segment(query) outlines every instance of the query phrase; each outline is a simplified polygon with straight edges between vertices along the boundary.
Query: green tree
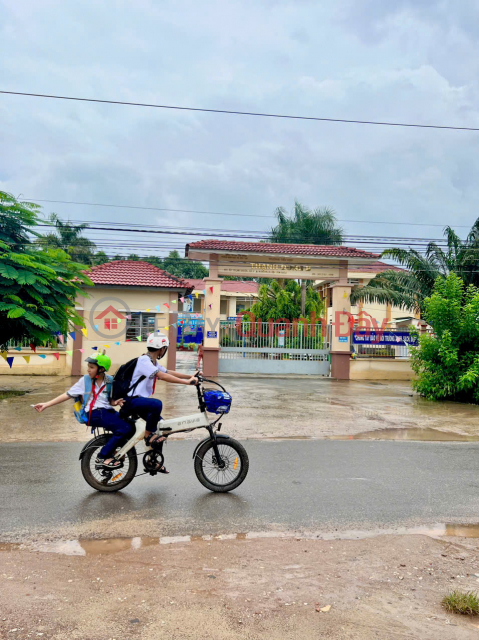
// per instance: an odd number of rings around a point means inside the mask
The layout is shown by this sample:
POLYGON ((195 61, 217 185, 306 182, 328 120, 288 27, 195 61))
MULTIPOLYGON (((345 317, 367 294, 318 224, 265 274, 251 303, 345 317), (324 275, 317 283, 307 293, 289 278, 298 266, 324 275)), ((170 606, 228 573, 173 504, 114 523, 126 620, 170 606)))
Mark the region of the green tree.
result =
MULTIPOLYGON (((312 210, 295 200, 292 216, 288 217, 287 211, 282 207, 277 208, 275 212, 278 223, 270 232, 270 241, 276 243, 299 244, 332 245, 341 245, 343 241, 343 231, 337 224, 335 212, 331 209, 326 207, 320 207, 312 210)), ((301 308, 303 315, 306 310, 307 280, 301 280, 301 308)))
POLYGON ((384 304, 388 303, 406 309, 412 309, 422 312, 426 298, 431 295, 437 278, 445 279, 451 272, 460 277, 466 285, 473 284, 479 287, 479 217, 463 242, 451 227, 446 227, 444 233, 446 245, 444 249, 435 242, 429 242, 424 255, 415 249, 389 248, 382 253, 382 257, 393 259, 406 269, 402 272, 387 270, 377 275, 364 287, 352 291, 350 303, 355 304, 360 301, 384 304))
POLYGON ((419 347, 411 349, 411 366, 417 377, 412 382, 413 388, 426 398, 433 400, 455 400, 479 404, 479 288, 471 284, 466 286, 461 278, 451 272, 446 278, 438 276, 432 290, 432 294, 424 299, 423 306, 424 318, 432 328, 433 332, 419 336, 419 347))
POLYGON ((73 324, 83 326, 83 319, 75 312, 75 299, 83 286, 93 284, 84 273, 84 266, 73 262, 68 254, 61 249, 47 248, 43 250, 31 239, 40 236, 33 229, 39 222, 40 207, 34 203, 20 202, 13 195, 0 191, 0 346, 3 350, 9 341, 27 339, 37 345, 47 342, 57 332, 66 333, 73 324))
POLYGON ((110 261, 110 259, 107 254, 103 251, 99 251, 94 254, 93 260, 93 264, 96 266, 103 264, 104 264, 110 261))
POLYGON ((131 254, 125 259, 132 261, 141 261, 141 257, 136 254, 131 254))
POLYGON ((202 263, 190 261, 181 257, 177 250, 172 250, 169 254, 163 261, 163 265, 162 268, 176 277, 197 279, 206 277, 208 275, 208 271, 202 263))
MULTIPOLYGON (((265 322, 271 319, 276 320, 281 318, 285 318, 291 321, 297 319, 302 315, 301 308, 301 287, 297 281, 293 280, 288 280, 283 288, 275 279, 269 285, 265 284, 260 286, 258 294, 258 301, 250 308, 256 319, 260 318, 265 322)), ((306 291, 306 297, 305 312, 308 322, 312 314, 316 315, 317 322, 324 312, 324 305, 318 292, 312 287, 308 287, 306 291)))
POLYGON ((343 241, 343 229, 337 226, 335 211, 327 207, 321 207, 311 210, 296 200, 291 218, 285 208, 281 207, 277 208, 275 212, 278 222, 276 226, 270 230, 270 242, 294 244, 337 245, 341 245, 343 241))
POLYGON ((49 220, 55 227, 55 231, 47 234, 40 238, 39 242, 44 246, 61 249, 70 255, 73 260, 82 264, 87 265, 95 264, 95 256, 94 251, 96 247, 95 243, 83 236, 83 232, 88 228, 88 224, 73 225, 68 222, 62 222, 55 213, 50 215, 49 220))

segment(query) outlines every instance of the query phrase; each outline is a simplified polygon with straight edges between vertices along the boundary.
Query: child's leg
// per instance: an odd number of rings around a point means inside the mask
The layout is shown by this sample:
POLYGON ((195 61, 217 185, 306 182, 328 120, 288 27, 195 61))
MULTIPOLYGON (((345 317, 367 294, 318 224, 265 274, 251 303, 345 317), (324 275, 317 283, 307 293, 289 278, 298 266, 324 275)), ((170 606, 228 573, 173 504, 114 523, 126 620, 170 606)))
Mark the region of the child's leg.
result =
POLYGON ((121 419, 118 413, 114 410, 101 409, 92 412, 91 421, 91 426, 102 427, 111 431, 113 435, 109 439, 105 446, 101 450, 98 457, 107 459, 112 457, 116 448, 123 445, 134 434, 134 429, 132 425, 121 419))

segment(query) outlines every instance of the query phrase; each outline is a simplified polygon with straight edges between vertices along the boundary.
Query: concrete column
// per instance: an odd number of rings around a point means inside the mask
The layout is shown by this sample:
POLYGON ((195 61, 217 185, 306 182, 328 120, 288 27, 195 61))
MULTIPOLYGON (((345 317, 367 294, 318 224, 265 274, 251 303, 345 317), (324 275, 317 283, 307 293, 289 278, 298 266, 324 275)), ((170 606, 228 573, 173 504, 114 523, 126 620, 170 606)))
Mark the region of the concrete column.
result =
MULTIPOLYGON (((73 344, 75 345, 70 348, 73 350, 72 363, 71 376, 81 376, 82 360, 89 356, 86 356, 79 351, 83 346, 83 335, 79 326, 74 326, 75 336, 75 340, 73 344)), ((84 318, 84 310, 77 310, 78 315, 84 318)), ((69 336, 68 339, 73 341, 69 336)))
POLYGON ((178 328, 178 310, 177 308, 179 303, 178 294, 175 292, 169 292, 169 303, 170 309, 167 317, 168 335, 169 342, 170 344, 167 355, 167 361, 166 368, 169 370, 176 370, 176 351, 178 328), (176 299, 176 304, 172 302, 176 299), (175 324, 175 326, 171 325, 175 324))
POLYGON ((232 317, 237 315, 236 306, 236 296, 232 296, 228 298, 228 311, 227 315, 228 317, 232 317))
POLYGON ((204 374, 209 377, 218 375, 219 357, 220 308, 220 303, 221 285, 222 279, 210 276, 204 279, 204 287, 206 291, 205 300, 204 317, 205 321, 204 332, 203 367, 204 374))
POLYGON ((331 343, 331 377, 338 379, 350 379, 350 352, 351 328, 349 323, 351 308, 350 299, 351 285, 349 285, 347 276, 348 272, 347 261, 340 261, 339 274, 339 281, 331 287, 332 299, 332 313, 333 327, 331 343))

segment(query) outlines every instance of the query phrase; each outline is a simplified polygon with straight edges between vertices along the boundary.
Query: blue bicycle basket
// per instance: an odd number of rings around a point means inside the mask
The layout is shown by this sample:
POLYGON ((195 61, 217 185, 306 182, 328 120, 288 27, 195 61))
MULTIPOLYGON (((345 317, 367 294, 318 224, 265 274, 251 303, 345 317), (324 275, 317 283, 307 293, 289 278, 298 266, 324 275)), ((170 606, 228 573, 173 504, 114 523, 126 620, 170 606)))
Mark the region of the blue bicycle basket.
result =
POLYGON ((232 399, 231 394, 217 390, 208 390, 204 392, 204 399, 206 407, 209 412, 218 414, 223 413, 227 413, 230 411, 232 399))

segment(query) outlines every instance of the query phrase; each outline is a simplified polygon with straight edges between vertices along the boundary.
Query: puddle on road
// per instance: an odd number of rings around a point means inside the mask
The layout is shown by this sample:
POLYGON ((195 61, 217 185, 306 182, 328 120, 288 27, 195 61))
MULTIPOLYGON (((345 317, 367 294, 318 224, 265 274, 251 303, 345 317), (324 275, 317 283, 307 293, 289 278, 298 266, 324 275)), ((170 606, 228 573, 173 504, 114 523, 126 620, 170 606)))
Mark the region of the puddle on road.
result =
POLYGON ((429 428, 388 428, 359 433, 354 435, 346 435, 330 436, 325 439, 332 440, 400 440, 440 442, 470 442, 479 441, 479 435, 475 435, 471 436, 429 428))
POLYGON ((386 535, 424 535, 437 538, 446 537, 479 538, 479 524, 455 524, 440 523, 431 526, 403 527, 393 529, 355 530, 336 532, 312 532, 302 533, 287 531, 264 531, 227 534, 195 536, 145 537, 122 538, 66 540, 29 545, 16 543, 8 543, 0 544, 0 552, 22 549, 46 553, 52 553, 71 556, 94 556, 109 555, 127 551, 136 551, 142 548, 183 543, 192 543, 217 542, 228 540, 288 539, 305 540, 361 540, 386 535))

